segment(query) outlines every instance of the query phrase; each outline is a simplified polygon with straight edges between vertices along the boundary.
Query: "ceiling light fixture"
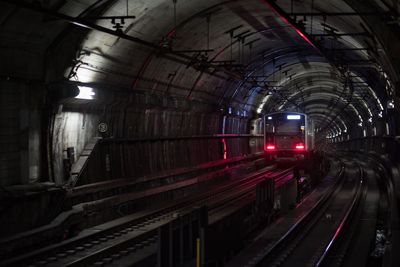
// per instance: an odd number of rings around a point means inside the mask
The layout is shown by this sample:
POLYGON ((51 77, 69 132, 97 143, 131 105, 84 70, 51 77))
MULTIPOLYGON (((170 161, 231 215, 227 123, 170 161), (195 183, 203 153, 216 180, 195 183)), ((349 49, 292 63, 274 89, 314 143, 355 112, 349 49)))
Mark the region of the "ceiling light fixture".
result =
POLYGON ((95 91, 94 93, 93 88, 84 86, 78 86, 79 90, 79 94, 74 98, 78 99, 93 100, 95 95, 95 91))

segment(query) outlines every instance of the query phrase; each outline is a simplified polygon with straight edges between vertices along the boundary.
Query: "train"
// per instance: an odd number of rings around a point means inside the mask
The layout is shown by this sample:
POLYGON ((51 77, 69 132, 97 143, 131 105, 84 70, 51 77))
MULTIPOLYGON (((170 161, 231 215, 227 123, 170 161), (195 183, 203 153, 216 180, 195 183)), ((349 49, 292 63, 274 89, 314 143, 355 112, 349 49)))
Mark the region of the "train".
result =
POLYGON ((265 153, 269 159, 279 162, 288 162, 304 160, 308 158, 310 154, 314 149, 314 123, 306 114, 297 112, 276 112, 274 113, 266 114, 264 117, 264 149, 265 153))

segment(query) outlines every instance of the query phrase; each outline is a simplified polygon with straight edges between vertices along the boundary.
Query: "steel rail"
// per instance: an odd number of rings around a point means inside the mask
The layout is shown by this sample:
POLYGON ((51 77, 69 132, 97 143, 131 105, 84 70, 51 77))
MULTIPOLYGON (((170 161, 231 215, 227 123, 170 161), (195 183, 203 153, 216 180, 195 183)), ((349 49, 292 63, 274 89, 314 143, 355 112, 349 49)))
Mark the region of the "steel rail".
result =
POLYGON ((342 165, 340 171, 338 175, 339 179, 336 181, 335 185, 315 204, 313 208, 309 211, 296 223, 276 242, 268 249, 262 253, 262 255, 254 259, 254 264, 251 266, 264 266, 260 265, 264 260, 272 255, 272 254, 281 252, 279 247, 283 244, 287 242, 292 242, 288 240, 295 238, 299 234, 295 233, 307 225, 308 221, 321 211, 320 210, 324 208, 331 199, 334 194, 340 191, 340 188, 343 184, 344 180, 343 178, 345 170, 344 165, 342 165))
MULTIPOLYGON (((289 230, 286 234, 275 243, 265 252, 264 251, 263 256, 258 258, 255 266, 265 266, 260 264, 279 262, 279 265, 285 265, 286 260, 291 259, 287 256, 297 253, 301 253, 301 243, 304 238, 308 237, 308 232, 313 231, 313 226, 323 219, 323 215, 327 210, 334 209, 339 203, 340 197, 342 190, 349 190, 344 188, 345 180, 343 177, 344 171, 344 167, 342 167, 340 178, 331 189, 317 204, 292 227, 289 230)), ((347 209, 344 215, 340 215, 337 219, 339 220, 338 226, 331 239, 323 244, 327 244, 321 254, 318 249, 316 262, 312 261, 313 266, 320 267, 320 265, 314 265, 323 261, 333 244, 342 228, 356 209, 361 197, 365 184, 362 174, 363 174, 361 167, 359 167, 360 181, 353 185, 353 191, 350 204, 346 205, 347 209)))
POLYGON ((254 189, 260 181, 262 181, 266 179, 273 179, 277 182, 282 180, 284 178, 288 177, 293 169, 294 168, 288 168, 290 169, 286 169, 281 172, 277 173, 270 177, 265 178, 265 175, 259 177, 250 181, 246 184, 242 185, 239 190, 231 190, 233 191, 231 195, 223 195, 221 199, 211 204, 212 208, 209 213, 213 214, 217 208, 221 208, 226 205, 231 205, 230 202, 235 202, 240 198, 244 197, 250 194, 254 194, 254 189))
MULTIPOLYGON (((253 180, 258 177, 271 174, 272 170, 268 167, 253 173, 232 183, 227 184, 217 187, 212 191, 206 192, 197 196, 193 200, 193 197, 177 201, 171 205, 159 209, 151 212, 143 216, 116 226, 96 234, 85 236, 81 239, 73 240, 64 244, 49 246, 49 248, 40 249, 39 251, 35 251, 19 257, 12 258, 1 263, 0 266, 14 266, 29 262, 33 259, 48 258, 44 255, 51 255, 56 253, 60 254, 68 254, 69 251, 76 247, 83 247, 83 245, 90 243, 98 244, 97 240, 107 237, 110 237, 108 241, 113 242, 109 240, 120 237, 118 236, 111 237, 114 233, 121 232, 120 236, 126 234, 138 225, 142 225, 149 224, 155 221, 166 220, 168 221, 172 216, 178 212, 181 212, 189 206, 202 201, 206 201, 213 197, 216 193, 221 194, 247 183, 251 180, 253 180)), ((84 258, 83 262, 87 262, 88 257, 82 257, 84 258)), ((124 240, 118 243, 124 245, 124 240)), ((102 254, 106 251, 102 249, 100 254, 102 254)), ((78 265, 79 261, 73 261, 78 265)))
MULTIPOLYGON (((206 203, 210 206, 209 213, 227 202, 235 201, 239 197, 246 196, 254 190, 252 190, 259 180, 264 179, 266 173, 260 173, 254 175, 252 179, 244 179, 243 183, 238 183, 234 186, 227 186, 223 188, 223 190, 218 191, 217 196, 221 196, 222 199, 215 197, 215 193, 210 195, 206 194, 205 198, 199 201, 195 201, 195 204, 200 206, 206 203), (227 195, 227 191, 231 191, 231 193, 227 195), (212 203, 207 203, 211 199, 212 203), (237 190, 238 186, 240 190, 237 190)), ((108 257, 115 251, 119 251, 127 248, 135 244, 140 243, 138 240, 142 235, 139 236, 125 239, 111 246, 102 249, 94 253, 76 260, 66 265, 70 267, 83 266, 96 262, 100 258, 108 257)), ((142 234, 149 237, 145 239, 141 242, 145 242, 149 239, 153 239, 157 232, 158 226, 156 226, 142 234)), ((291 172, 292 167, 281 172, 274 174, 272 178, 284 176, 291 172)), ((185 213, 193 203, 192 203, 173 213, 185 213)), ((159 222, 160 225, 164 224, 173 219, 173 217, 164 222, 159 222)))
POLYGON ((342 219, 334 235, 324 250, 324 251, 315 265, 315 267, 321 267, 326 259, 329 253, 331 253, 333 246, 338 240, 338 239, 343 232, 345 225, 349 224, 350 217, 354 214, 359 203, 361 201, 362 191, 361 189, 366 187, 366 183, 364 180, 364 173, 362 169, 360 167, 359 173, 360 171, 360 176, 361 178, 359 183, 357 192, 350 206, 345 215, 342 219))
MULTIPOLYGON (((217 215, 226 213, 226 210, 230 208, 237 202, 250 197, 255 194, 254 189, 260 180, 264 180, 267 174, 262 174, 264 175, 257 176, 253 179, 250 179, 242 184, 239 184, 238 186, 230 188, 222 194, 220 193, 216 196, 214 195, 210 196, 211 202, 207 199, 199 203, 195 203, 199 206, 206 204, 209 206, 208 215, 210 219, 208 221, 213 221, 217 215), (239 190, 236 188, 239 187, 239 190)), ((287 177, 290 172, 291 174, 292 168, 289 168, 274 174, 267 179, 282 179, 282 177, 287 177)), ((149 259, 155 252, 151 253, 151 250, 147 250, 149 259)), ((120 249, 118 248, 110 248, 117 251, 120 249)), ((107 267, 107 264, 102 265, 107 267)), ((76 266, 75 264, 69 266, 76 266)), ((223 217, 219 219, 223 219, 223 217)))

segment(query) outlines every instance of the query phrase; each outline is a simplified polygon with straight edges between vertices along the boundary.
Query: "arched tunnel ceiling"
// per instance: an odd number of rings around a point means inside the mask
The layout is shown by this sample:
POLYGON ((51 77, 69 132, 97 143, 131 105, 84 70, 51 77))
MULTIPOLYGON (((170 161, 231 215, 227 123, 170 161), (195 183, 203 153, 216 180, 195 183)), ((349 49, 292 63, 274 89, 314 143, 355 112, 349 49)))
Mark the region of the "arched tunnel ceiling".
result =
MULTIPOLYGON (((97 86, 112 85, 126 91, 141 90, 210 102, 225 108, 229 106, 255 114, 284 110, 304 111, 314 118, 320 128, 348 125, 382 117, 386 102, 394 97, 400 66, 394 58, 396 54, 371 26, 375 19, 385 20, 392 31, 398 34, 399 24, 391 23, 397 15, 398 4, 396 0, 390 6, 379 1, 365 1, 361 14, 357 1, 344 0, 324 1, 301 0, 293 1, 268 1, 264 0, 230 1, 205 0, 199 1, 167 0, 135 1, 131 0, 29 1, 15 1, 1 0, 3 6, 1 10, 2 40, 2 47, 18 46, 30 59, 41 57, 46 59, 41 66, 24 66, 33 78, 43 78, 50 82, 60 78, 56 71, 48 71, 53 53, 65 53, 64 67, 59 72, 72 82, 97 86), (116 23, 122 23, 120 19, 104 19, 111 16, 134 16, 125 18, 120 30, 115 30, 116 23), (30 38, 30 43, 25 43, 24 38, 30 38)), ((13 74, 21 72, 16 63, 3 69, 13 74)))

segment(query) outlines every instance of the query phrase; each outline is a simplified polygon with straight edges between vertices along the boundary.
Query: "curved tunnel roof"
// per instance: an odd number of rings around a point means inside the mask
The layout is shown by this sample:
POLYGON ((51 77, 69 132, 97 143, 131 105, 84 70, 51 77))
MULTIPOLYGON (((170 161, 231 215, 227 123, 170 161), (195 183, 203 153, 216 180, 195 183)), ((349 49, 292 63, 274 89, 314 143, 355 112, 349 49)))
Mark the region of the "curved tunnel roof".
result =
MULTIPOLYGON (((394 87, 397 83, 400 66, 395 58, 397 53, 388 40, 383 40, 374 25, 374 20, 392 20, 395 15, 388 7, 369 0, 362 7, 355 1, 267 1, 259 0, 237 1, 219 1, 215 0, 189 1, 152 0, 148 1, 86 0, 74 1, 18 2, 2 0, 7 3, 1 14, 3 56, 9 58, 6 47, 17 45, 24 56, 34 63, 23 65, 31 79, 44 79, 51 82, 63 76, 72 82, 98 86, 111 85, 123 91, 141 90, 210 102, 224 108, 230 107, 250 113, 266 113, 282 110, 303 111, 316 120, 316 128, 325 131, 347 131, 347 127, 381 118, 387 104, 394 96, 394 87), (55 53, 65 53, 65 58, 54 62, 51 56, 55 53)), ((14 66, 7 66, 6 71, 15 75, 22 72, 17 61, 14 66)), ((398 24, 386 23, 385 25, 398 32, 398 24)))

